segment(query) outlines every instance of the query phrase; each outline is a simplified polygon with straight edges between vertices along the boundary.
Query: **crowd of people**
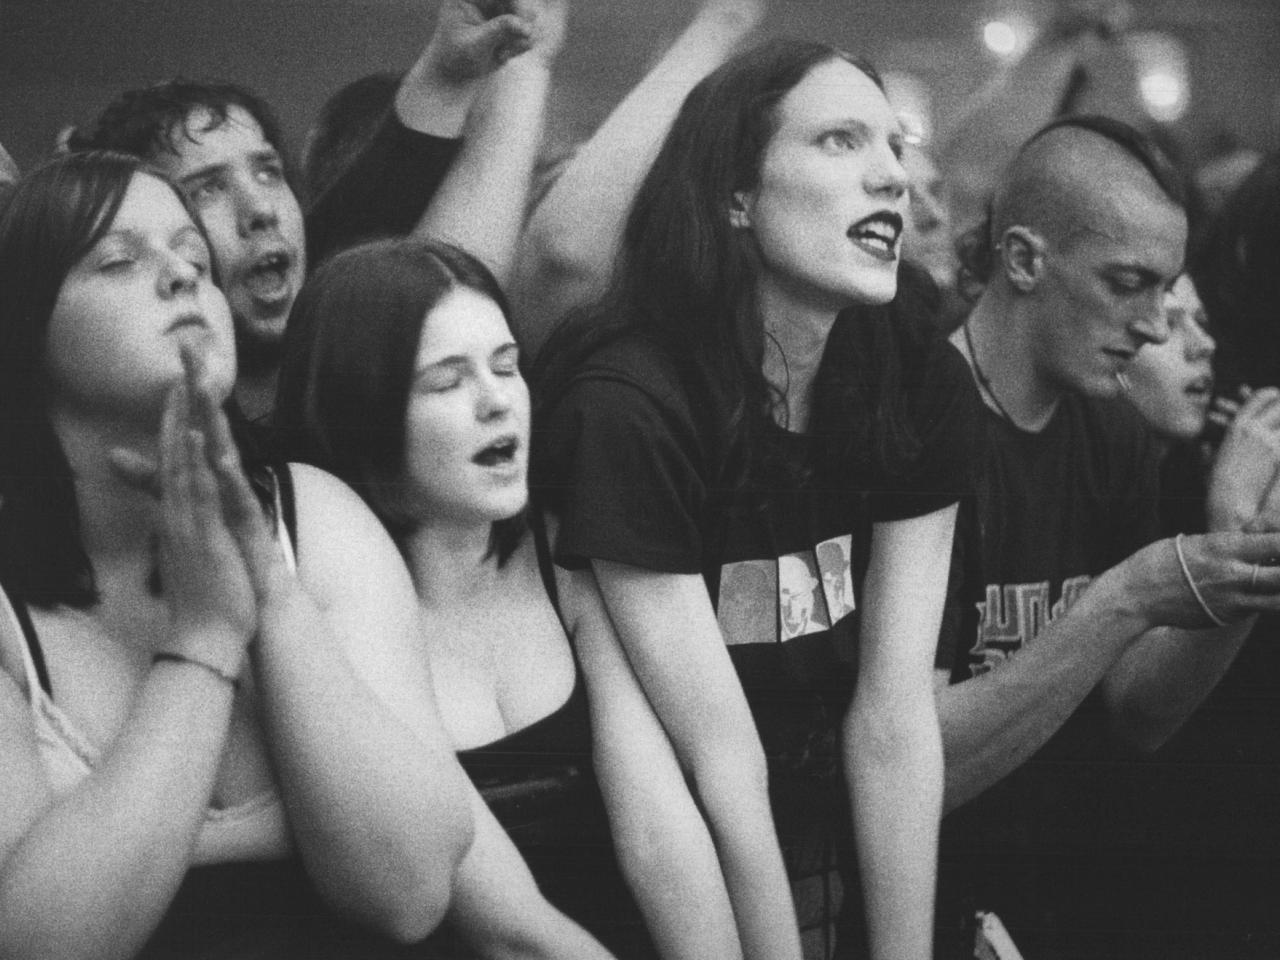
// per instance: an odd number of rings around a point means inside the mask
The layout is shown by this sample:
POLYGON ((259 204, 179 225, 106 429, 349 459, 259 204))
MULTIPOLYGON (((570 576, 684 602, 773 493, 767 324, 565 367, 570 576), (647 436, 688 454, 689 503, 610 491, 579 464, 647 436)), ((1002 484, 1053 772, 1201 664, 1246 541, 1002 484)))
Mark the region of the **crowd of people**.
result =
POLYGON ((19 958, 592 958, 628 960, 896 960, 973 957, 975 910, 994 911, 1053 955, 1055 863, 1029 840, 1055 816, 1053 765, 1159 750, 1191 717, 1280 604, 1280 341, 1270 328, 1280 253, 1280 164, 1269 156, 1210 220, 1189 220, 1191 180, 1140 130, 1104 115, 1059 115, 1020 146, 979 223, 953 248, 940 173, 893 109, 874 65, 822 42, 756 37, 766 0, 701 0, 690 23, 587 142, 554 162, 541 155, 551 70, 566 33, 566 0, 441 0, 436 27, 410 70, 358 79, 326 103, 295 166, 268 104, 243 87, 179 79, 124 92, 21 176, 0 149, 0 853, 0 956, 19 958))

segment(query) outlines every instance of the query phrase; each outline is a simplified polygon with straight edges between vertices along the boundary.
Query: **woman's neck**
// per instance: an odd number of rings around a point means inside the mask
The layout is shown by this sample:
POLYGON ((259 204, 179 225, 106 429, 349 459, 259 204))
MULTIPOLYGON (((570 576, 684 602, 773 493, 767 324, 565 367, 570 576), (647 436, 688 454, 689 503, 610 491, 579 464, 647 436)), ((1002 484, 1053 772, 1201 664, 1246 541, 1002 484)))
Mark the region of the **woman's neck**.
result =
POLYGON ((829 335, 839 313, 833 306, 816 304, 796 296, 776 284, 766 282, 759 285, 758 302, 763 321, 764 337, 763 372, 767 381, 785 397, 785 408, 774 410, 775 421, 792 432, 807 431, 815 380, 829 335))
POLYGON ((403 539, 402 545, 419 598, 428 605, 443 607, 485 591, 492 585, 499 572, 496 558, 489 556, 489 550, 492 524, 488 523, 458 523, 434 522, 419 526, 403 539))
POLYGON ((138 483, 127 480, 112 462, 112 451, 124 450, 158 465, 158 451, 154 430, 113 420, 99 420, 52 412, 50 419, 69 466, 75 490, 82 546, 91 560, 151 552, 154 531, 158 522, 158 498, 138 483))

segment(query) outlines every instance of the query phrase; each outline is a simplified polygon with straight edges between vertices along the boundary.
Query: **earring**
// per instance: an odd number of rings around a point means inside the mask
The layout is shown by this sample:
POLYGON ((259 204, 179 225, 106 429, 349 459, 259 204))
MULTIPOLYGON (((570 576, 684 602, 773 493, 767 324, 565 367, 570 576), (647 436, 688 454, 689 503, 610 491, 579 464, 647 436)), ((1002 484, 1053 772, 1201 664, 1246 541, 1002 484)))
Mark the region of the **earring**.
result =
POLYGON ((734 208, 729 210, 729 222, 732 227, 740 229, 745 229, 750 225, 745 210, 738 208, 734 208))
POLYGON ((1114 374, 1115 378, 1123 390, 1127 392, 1131 389, 1128 379, 1122 371, 1116 371, 1114 374))

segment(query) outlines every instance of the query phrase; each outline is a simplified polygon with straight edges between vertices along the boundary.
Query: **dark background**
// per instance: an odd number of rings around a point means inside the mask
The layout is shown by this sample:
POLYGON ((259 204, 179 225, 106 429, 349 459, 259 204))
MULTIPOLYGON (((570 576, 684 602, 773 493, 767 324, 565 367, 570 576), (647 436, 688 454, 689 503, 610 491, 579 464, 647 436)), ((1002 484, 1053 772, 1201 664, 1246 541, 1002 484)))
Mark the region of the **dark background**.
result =
MULTIPOLYGON (((178 74, 240 82, 260 92, 276 107, 295 146, 322 101, 338 86, 367 72, 407 67, 425 41, 435 6, 432 0, 5 0, 0 3, 0 139, 24 168, 44 156, 63 124, 90 119, 118 90, 178 74)), ((882 69, 913 71, 931 89, 936 117, 943 121, 996 73, 1000 61, 981 44, 981 23, 1015 9, 1041 25, 1054 14, 1052 0, 773 0, 764 31, 825 39, 868 56, 882 69)), ((1226 131, 1261 149, 1280 147, 1280 8, 1275 0, 1133 0, 1131 27, 1169 32, 1187 48, 1194 90, 1190 110, 1174 131, 1196 160, 1207 155, 1213 135, 1226 131)), ((641 74, 648 62, 691 16, 694 0, 575 0, 569 38, 558 64, 552 136, 566 139, 585 136, 641 74)))

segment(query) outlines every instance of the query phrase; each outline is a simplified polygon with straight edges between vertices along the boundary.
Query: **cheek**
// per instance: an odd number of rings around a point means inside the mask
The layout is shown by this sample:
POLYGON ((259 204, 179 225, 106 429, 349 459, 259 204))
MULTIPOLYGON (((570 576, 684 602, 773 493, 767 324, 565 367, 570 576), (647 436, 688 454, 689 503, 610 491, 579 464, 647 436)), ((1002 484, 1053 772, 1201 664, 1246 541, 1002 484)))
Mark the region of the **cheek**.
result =
POLYGON ((466 437, 459 418, 455 415, 453 398, 440 397, 416 397, 411 400, 406 421, 405 454, 405 466, 409 479, 431 485, 463 469, 463 463, 466 437))

